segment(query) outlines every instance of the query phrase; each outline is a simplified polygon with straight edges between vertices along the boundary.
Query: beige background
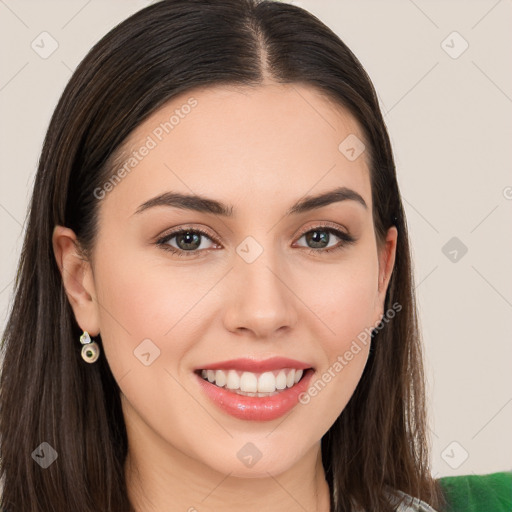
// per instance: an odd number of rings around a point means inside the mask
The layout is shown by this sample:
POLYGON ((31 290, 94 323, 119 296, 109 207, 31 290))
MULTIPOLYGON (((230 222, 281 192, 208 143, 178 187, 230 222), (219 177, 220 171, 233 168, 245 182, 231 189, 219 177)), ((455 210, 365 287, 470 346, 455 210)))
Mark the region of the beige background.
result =
MULTIPOLYGON (((511 159, 512 131, 512 70, 509 59, 512 39, 511 0, 451 1, 402 0, 388 1, 305 0, 292 2, 313 12, 342 38, 360 59, 376 86, 392 140, 412 241, 418 298, 424 337, 432 415, 433 471, 434 476, 491 472, 512 468, 511 314, 512 310, 511 229, 512 192, 511 159), (468 248, 462 255, 462 244, 468 248)), ((110 0, 53 1, 0 0, 0 131, 0 225, 1 229, 0 326, 3 331, 12 293, 12 284, 23 238, 24 221, 40 149, 52 111, 74 68, 96 41, 120 21, 151 2, 110 0), (30 47, 46 30, 59 46, 48 58, 43 58, 30 47)), ((44 47, 51 48, 51 38, 44 47)))

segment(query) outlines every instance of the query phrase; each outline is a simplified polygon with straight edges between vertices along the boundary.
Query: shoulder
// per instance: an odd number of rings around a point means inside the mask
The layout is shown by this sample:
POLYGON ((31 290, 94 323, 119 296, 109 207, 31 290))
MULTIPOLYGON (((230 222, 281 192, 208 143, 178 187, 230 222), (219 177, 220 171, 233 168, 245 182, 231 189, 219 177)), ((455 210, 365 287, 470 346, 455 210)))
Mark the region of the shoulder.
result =
POLYGON ((448 505, 448 512, 460 512, 470 510, 491 510, 495 512, 499 512, 504 511, 509 512, 512 508, 512 471, 503 471, 490 474, 476 475, 476 474, 447 477, 443 477, 438 480, 448 505))
POLYGON ((396 507, 395 512, 439 512, 432 507, 424 501, 423 501, 418 498, 413 497, 407 494, 402 491, 396 490, 390 496, 391 503, 396 507))

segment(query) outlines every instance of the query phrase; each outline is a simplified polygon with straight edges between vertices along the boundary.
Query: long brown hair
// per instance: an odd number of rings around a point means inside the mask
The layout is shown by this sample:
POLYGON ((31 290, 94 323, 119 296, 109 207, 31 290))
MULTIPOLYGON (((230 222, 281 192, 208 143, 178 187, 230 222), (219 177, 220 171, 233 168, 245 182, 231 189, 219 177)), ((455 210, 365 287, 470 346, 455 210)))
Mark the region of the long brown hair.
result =
POLYGON ((80 358, 79 329, 65 293, 51 243, 53 228, 59 224, 73 229, 86 256, 92 254, 97 228, 99 202, 93 192, 112 176, 111 162, 132 130, 172 97, 194 87, 234 84, 256 87, 266 78, 282 83, 306 83, 350 111, 360 124, 368 144, 375 230, 378 243, 382 244, 388 227, 395 225, 398 231, 397 257, 386 297, 385 311, 397 302, 403 307, 398 315, 375 334, 366 368, 350 402, 321 441, 322 456, 333 512, 353 511, 358 505, 366 510, 390 511, 386 492, 395 488, 439 507, 442 498, 437 482, 430 476, 425 411, 424 378, 406 221, 398 188, 391 145, 372 83, 358 60, 337 35, 314 16, 301 8, 280 2, 251 0, 163 0, 139 11, 114 28, 95 45, 73 73, 54 112, 42 148, 15 285, 15 295, 2 342, 3 365, 0 383, 0 475, 4 487, 0 505, 4 512, 125 512, 134 509, 128 500, 124 473, 127 439, 118 386, 104 357, 89 366, 80 358), (45 441, 59 454, 55 462, 45 469, 35 462, 32 452, 45 441))

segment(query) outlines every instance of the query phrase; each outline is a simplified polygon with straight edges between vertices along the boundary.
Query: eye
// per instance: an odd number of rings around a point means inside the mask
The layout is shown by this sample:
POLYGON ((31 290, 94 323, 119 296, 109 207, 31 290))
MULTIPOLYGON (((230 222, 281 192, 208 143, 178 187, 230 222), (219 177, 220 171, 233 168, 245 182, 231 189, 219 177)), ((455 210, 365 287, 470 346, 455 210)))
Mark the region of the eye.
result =
POLYGON ((196 256, 200 249, 205 250, 212 247, 204 247, 203 241, 206 239, 213 241, 212 239, 206 231, 198 228, 180 228, 179 230, 173 231, 157 241, 156 244, 163 249, 171 252, 180 256, 196 256), (169 243, 175 239, 175 245, 169 243))
POLYGON ((347 245, 352 244, 356 241, 353 237, 330 224, 325 224, 314 227, 303 233, 299 239, 305 238, 307 244, 312 244, 312 247, 306 247, 309 253, 321 254, 344 249, 347 245), (331 235, 333 235, 341 240, 337 245, 328 245, 331 241, 331 235))
MULTIPOLYGON (((178 256, 191 257, 213 248, 206 243, 206 248, 203 241, 208 240, 214 245, 220 245, 210 235, 207 231, 199 228, 188 228, 186 227, 175 230, 161 238, 156 243, 157 246, 178 256)), ((299 245, 299 247, 304 247, 308 252, 316 255, 328 253, 343 249, 348 245, 356 242, 355 238, 334 226, 337 225, 329 223, 317 226, 302 233, 299 239, 305 238, 307 244, 312 244, 313 247, 306 247, 299 245), (333 235, 341 241, 336 245, 328 246, 333 235)))

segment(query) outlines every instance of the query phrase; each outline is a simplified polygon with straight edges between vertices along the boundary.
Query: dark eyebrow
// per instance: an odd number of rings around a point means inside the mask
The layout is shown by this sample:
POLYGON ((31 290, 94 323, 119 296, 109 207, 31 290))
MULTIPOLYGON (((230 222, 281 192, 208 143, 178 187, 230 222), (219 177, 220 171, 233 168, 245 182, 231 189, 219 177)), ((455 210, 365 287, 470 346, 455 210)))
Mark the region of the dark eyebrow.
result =
POLYGON ((333 190, 314 196, 310 196, 300 200, 291 207, 285 215, 297 214, 326 206, 333 203, 348 200, 352 200, 357 202, 362 205, 365 209, 368 209, 366 202, 361 195, 352 189, 345 187, 340 187, 333 190))
MULTIPOLYGON (((139 206, 135 213, 140 213, 150 208, 158 206, 165 206, 178 208, 219 215, 226 217, 233 217, 233 206, 228 206, 216 200, 211 199, 198 195, 191 195, 171 192, 167 192, 150 199, 139 206)), ((323 207, 333 203, 348 200, 356 201, 366 209, 368 208, 366 203, 361 195, 355 191, 346 187, 340 187, 331 191, 325 192, 315 196, 309 196, 296 202, 286 213, 286 217, 293 214, 298 214, 323 207)))

